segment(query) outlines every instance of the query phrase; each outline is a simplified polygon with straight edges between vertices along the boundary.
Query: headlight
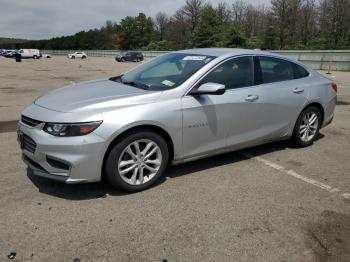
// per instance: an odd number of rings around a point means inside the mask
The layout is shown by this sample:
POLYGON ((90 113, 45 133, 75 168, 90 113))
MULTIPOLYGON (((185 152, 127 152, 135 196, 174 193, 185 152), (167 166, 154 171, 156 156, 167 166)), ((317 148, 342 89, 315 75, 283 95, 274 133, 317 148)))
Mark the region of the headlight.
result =
POLYGON ((65 123, 46 123, 44 127, 44 131, 54 136, 66 137, 73 136, 79 136, 86 135, 90 133, 96 129, 103 122, 101 121, 94 121, 96 122, 76 123, 69 124, 65 123))

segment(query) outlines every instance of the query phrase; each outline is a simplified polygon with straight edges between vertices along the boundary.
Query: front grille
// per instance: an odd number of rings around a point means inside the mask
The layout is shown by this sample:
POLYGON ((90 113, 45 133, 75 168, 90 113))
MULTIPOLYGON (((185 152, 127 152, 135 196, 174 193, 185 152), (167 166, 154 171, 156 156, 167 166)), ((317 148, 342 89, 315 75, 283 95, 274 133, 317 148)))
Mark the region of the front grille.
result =
POLYGON ((23 149, 25 149, 30 152, 34 154, 34 153, 36 149, 37 143, 36 145, 35 141, 28 136, 24 134, 23 135, 23 149))
POLYGON ((22 122, 27 125, 33 127, 37 126, 39 124, 43 122, 38 120, 37 120, 27 117, 23 115, 21 117, 21 122, 22 122))

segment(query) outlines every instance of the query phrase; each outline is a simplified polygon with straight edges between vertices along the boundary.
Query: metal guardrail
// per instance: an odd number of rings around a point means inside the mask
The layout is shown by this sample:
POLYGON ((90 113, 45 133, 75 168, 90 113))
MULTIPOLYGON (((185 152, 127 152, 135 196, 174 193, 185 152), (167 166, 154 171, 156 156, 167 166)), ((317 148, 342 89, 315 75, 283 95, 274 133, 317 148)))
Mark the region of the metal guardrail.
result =
POLYGON ((340 71, 350 71, 350 50, 280 50, 276 51, 270 51, 287 57, 291 59, 297 60, 309 65, 313 68, 319 70, 327 70, 329 65, 332 65, 333 70, 340 71))
MULTIPOLYGON (((350 50, 274 50, 270 52, 279 54, 295 60, 297 60, 309 65, 313 68, 319 70, 327 70, 329 65, 332 64, 333 70, 346 71, 350 71, 350 50)), ((114 50, 79 50, 84 52, 91 57, 113 57, 120 54, 127 52, 128 51, 114 50)), ((48 53, 55 56, 66 56, 70 53, 73 53, 77 50, 42 50, 42 53, 48 53)), ((150 59, 167 53, 170 51, 139 51, 143 53, 145 58, 150 59)))
MULTIPOLYGON (((125 53, 128 51, 120 50, 78 50, 83 52, 84 52, 90 57, 114 57, 123 53, 125 53)), ((67 56, 68 54, 76 52, 77 50, 41 50, 42 53, 47 53, 56 56, 67 56)), ((170 52, 168 51, 140 51, 138 52, 142 52, 145 58, 152 58, 165 54, 170 52)))

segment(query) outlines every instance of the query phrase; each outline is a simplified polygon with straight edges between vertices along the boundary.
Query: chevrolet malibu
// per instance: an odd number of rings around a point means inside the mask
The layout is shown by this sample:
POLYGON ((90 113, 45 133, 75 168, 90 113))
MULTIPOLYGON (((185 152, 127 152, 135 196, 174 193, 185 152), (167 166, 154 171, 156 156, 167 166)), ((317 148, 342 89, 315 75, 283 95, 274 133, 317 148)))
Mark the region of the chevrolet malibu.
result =
POLYGON ((58 89, 37 99, 23 111, 19 122, 18 139, 23 153, 22 158, 33 175, 70 183, 92 182, 101 180, 104 176, 113 186, 126 191, 138 191, 148 188, 163 175, 168 163, 177 164, 201 158, 254 146, 273 141, 292 139, 296 145, 303 147, 311 145, 319 134, 319 129, 330 123, 333 119, 337 88, 336 84, 301 63, 270 53, 237 49, 195 49, 170 53, 143 64, 122 75, 103 80, 88 81, 58 89))

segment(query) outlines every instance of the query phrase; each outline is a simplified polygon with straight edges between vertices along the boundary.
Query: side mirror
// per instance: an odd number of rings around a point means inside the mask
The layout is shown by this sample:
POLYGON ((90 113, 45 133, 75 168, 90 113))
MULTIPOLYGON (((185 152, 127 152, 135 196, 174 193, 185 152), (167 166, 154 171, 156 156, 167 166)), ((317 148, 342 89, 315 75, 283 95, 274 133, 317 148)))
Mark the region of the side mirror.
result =
POLYGON ((215 83, 205 83, 200 86, 195 90, 191 91, 191 93, 190 94, 194 96, 203 95, 221 95, 225 93, 225 86, 221 84, 215 83))

